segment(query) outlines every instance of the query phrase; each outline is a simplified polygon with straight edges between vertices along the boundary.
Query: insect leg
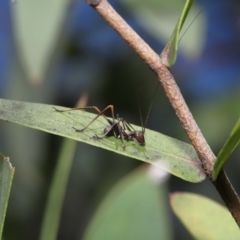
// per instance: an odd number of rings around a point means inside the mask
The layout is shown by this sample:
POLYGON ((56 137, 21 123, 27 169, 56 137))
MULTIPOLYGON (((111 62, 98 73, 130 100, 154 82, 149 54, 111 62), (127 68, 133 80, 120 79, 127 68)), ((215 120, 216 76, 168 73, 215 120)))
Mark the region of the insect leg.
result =
POLYGON ((101 111, 98 107, 94 106, 89 106, 82 108, 74 108, 66 110, 60 110, 54 107, 53 107, 56 111, 61 112, 66 112, 76 110, 77 110, 94 109, 97 113, 98 111, 98 115, 91 120, 85 127, 81 129, 77 129, 73 127, 77 132, 82 132, 90 126, 98 117, 102 116, 107 120, 108 124, 109 122, 105 114, 103 113, 109 109, 111 110, 112 117, 115 122, 114 113, 114 109, 113 105, 109 105, 106 107, 101 111))

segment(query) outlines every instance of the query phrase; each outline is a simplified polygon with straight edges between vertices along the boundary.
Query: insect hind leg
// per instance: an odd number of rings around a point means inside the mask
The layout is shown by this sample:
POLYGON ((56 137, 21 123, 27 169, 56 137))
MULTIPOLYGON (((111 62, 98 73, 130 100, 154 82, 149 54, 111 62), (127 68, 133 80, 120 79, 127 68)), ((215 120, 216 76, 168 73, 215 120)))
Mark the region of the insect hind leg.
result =
POLYGON ((111 110, 111 114, 112 114, 113 121, 115 121, 114 114, 114 109, 113 105, 109 105, 106 107, 101 111, 98 107, 94 106, 89 106, 84 108, 87 109, 93 109, 98 112, 98 115, 91 120, 84 128, 80 129, 73 128, 78 132, 82 132, 86 129, 95 121, 101 116, 103 116, 109 124, 109 121, 105 114, 104 113, 109 109, 111 110))

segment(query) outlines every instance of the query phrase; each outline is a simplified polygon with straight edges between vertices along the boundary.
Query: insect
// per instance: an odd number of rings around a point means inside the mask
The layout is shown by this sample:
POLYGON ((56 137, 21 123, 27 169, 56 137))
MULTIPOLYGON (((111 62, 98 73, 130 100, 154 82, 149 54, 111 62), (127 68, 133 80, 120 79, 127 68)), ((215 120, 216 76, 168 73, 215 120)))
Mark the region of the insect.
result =
POLYGON ((126 146, 125 144, 125 140, 128 141, 133 141, 137 142, 140 146, 145 146, 145 140, 144 135, 145 131, 145 127, 142 126, 142 131, 135 130, 129 122, 128 122, 124 119, 119 117, 117 114, 115 119, 114 111, 114 107, 113 105, 109 105, 106 107, 101 111, 98 107, 94 106, 89 106, 82 108, 74 108, 66 110, 60 110, 56 108, 53 108, 58 112, 64 112, 76 110, 94 109, 98 114, 98 115, 91 120, 84 128, 80 129, 73 127, 77 132, 82 132, 85 130, 95 121, 101 116, 105 118, 109 125, 103 130, 103 135, 101 136, 95 135, 94 137, 98 139, 102 139, 105 137, 109 136, 113 136, 121 139, 123 148, 124 150, 126 146), (104 114, 109 108, 111 111, 112 119, 110 119, 104 114))

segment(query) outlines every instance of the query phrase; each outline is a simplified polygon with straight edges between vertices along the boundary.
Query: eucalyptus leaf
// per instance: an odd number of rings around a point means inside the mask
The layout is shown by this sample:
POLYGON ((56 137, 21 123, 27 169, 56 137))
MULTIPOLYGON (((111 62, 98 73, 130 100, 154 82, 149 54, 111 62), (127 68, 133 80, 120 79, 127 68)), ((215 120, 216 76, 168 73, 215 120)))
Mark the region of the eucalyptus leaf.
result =
POLYGON ((216 180, 218 175, 220 171, 221 170, 231 154, 238 145, 240 141, 240 119, 238 119, 238 121, 234 127, 229 137, 222 148, 221 149, 214 164, 213 175, 212 174, 213 180, 216 180))
POLYGON ((230 213, 226 208, 214 201, 203 196, 195 194, 178 192, 171 194, 170 200, 170 204, 174 212, 180 220, 185 226, 189 231, 195 239, 202 240, 208 239, 209 240, 233 240, 240 239, 240 232, 238 227, 236 223, 230 213))
POLYGON ((12 5, 13 27, 17 47, 22 66, 23 66, 31 82, 36 84, 42 81, 45 75, 51 59, 52 57, 53 51, 57 45, 59 40, 61 31, 70 1, 64 0, 39 1, 25 0, 23 1, 17 1, 17 3, 12 5))
POLYGON ((46 206, 45 207, 44 216, 42 224, 40 236, 39 240, 53 240, 57 239, 58 229, 59 231, 59 226, 61 218, 61 212, 67 186, 69 176, 72 164, 73 157, 75 152, 76 145, 76 141, 71 140, 66 138, 63 143, 57 164, 54 173, 53 179, 50 187, 46 206))
POLYGON ((2 234, 4 223, 6 213, 7 209, 10 192, 13 178, 15 170, 14 166, 13 168, 8 157, 4 157, 1 153, 0 155, 0 239, 2 239, 2 234))
MULTIPOLYGON (((106 137, 100 140, 93 137, 95 135, 102 135, 104 128, 109 126, 108 122, 102 117, 93 122, 84 132, 76 132, 73 127, 80 129, 87 125, 97 114, 88 113, 84 111, 57 112, 53 107, 55 107, 60 110, 66 110, 66 108, 49 105, 15 101, 0 99, 0 119, 6 121, 14 123, 72 139, 115 152, 119 154, 123 155, 152 164, 158 167, 163 168, 174 175, 191 182, 200 182, 204 180, 206 176, 201 167, 201 163, 194 149, 191 145, 185 143, 157 132, 146 129, 145 136, 146 146, 141 146, 133 141, 126 142, 126 148, 123 149, 121 140, 114 137, 106 137)), ((141 128, 133 125, 136 130, 141 130, 141 128)))
MULTIPOLYGON (((100 205, 87 227, 83 240, 111 240, 115 239, 134 240, 147 240, 164 239, 168 240, 172 239, 172 232, 170 223, 169 214, 167 191, 164 180, 160 185, 154 181, 153 182, 150 169, 141 167, 128 175, 115 185, 100 205)), ((162 171, 159 168, 158 171, 162 171)))

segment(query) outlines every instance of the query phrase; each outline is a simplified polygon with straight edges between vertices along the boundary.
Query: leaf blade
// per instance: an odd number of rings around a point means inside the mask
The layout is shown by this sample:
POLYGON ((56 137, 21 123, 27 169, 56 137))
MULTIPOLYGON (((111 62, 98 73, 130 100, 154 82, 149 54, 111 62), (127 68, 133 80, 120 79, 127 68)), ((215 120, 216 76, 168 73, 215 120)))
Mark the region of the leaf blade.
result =
POLYGON ((10 192, 12 184, 13 176, 14 176, 15 168, 13 167, 12 166, 8 157, 2 157, 0 161, 0 239, 2 239, 2 234, 4 223, 5 218, 7 209, 10 192))
MULTIPOLYGON (((139 240, 144 239, 172 239, 171 229, 168 209, 166 184, 165 183, 166 179, 162 181, 160 186, 153 181, 151 181, 151 177, 148 169, 141 167, 128 175, 121 180, 113 187, 100 205, 90 222, 85 233, 84 240, 99 240, 126 239, 124 240, 137 239, 139 240)), ((155 168, 152 165, 151 168, 155 168)))
POLYGON ((20 59, 23 66, 31 83, 39 84, 43 80, 49 65, 49 63, 52 57, 53 51, 58 43, 63 23, 68 9, 69 1, 65 0, 60 1, 54 0, 50 1, 35 1, 28 0, 24 1, 20 1, 12 6, 13 24, 14 33, 17 44, 20 59))
POLYGON ((240 234, 239 229, 235 222, 230 213, 226 208, 215 202, 203 196, 195 194, 179 192, 171 194, 170 199, 170 203, 171 207, 176 215, 183 224, 189 231, 195 239, 222 240, 228 239, 231 240, 240 239, 240 234))
MULTIPOLYGON (((36 129, 61 136, 66 137, 102 148, 139 160, 152 164, 158 167, 162 168, 162 165, 169 166, 169 168, 165 170, 187 181, 194 182, 199 182, 204 180, 206 176, 201 167, 201 163, 195 151, 191 145, 184 143, 180 141, 156 132, 147 129, 146 132, 145 139, 147 143, 144 147, 132 142, 126 142, 126 150, 123 150, 121 141, 113 137, 105 138, 101 140, 97 140, 92 137, 96 134, 102 135, 103 130, 108 124, 105 119, 100 119, 92 124, 91 127, 82 133, 76 132, 72 127, 81 128, 86 125, 97 115, 81 111, 75 111, 63 113, 57 112, 54 110, 52 105, 39 104, 35 103, 20 102, 2 99, 0 102, 1 107, 0 114, 0 119, 36 129)), ((137 130, 142 128, 132 125, 137 130)), ((62 109, 67 109, 61 107, 53 106, 62 109)))
POLYGON ((73 156, 75 152, 76 145, 76 141, 71 140, 69 139, 65 139, 62 145, 61 151, 59 157, 54 173, 53 178, 49 191, 47 202, 45 208, 42 224, 40 236, 39 240, 53 240, 57 239, 57 235, 59 227, 62 207, 65 195, 68 180, 72 164, 73 156))

